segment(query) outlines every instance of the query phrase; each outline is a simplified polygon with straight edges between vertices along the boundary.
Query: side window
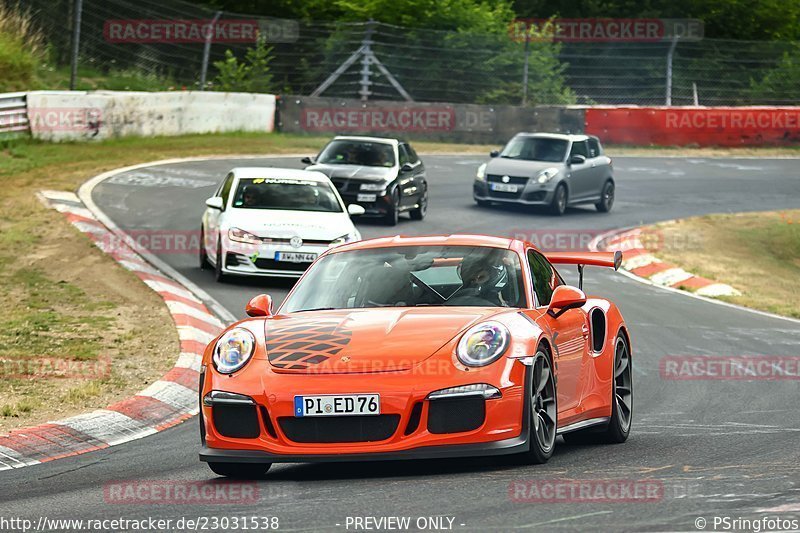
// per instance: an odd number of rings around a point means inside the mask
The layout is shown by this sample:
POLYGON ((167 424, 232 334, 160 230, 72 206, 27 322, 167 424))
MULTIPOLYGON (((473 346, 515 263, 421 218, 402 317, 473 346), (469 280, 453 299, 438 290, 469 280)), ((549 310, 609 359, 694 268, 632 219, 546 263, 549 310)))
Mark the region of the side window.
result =
POLYGON ((589 156, 588 146, 586 141, 581 141, 577 142, 573 142, 570 154, 570 157, 576 155, 581 155, 589 159, 589 156))
POLYGON ((411 146, 407 144, 408 145, 405 145, 407 149, 410 163, 415 164, 420 161, 418 156, 411 146))
POLYGON ((593 158, 600 156, 602 152, 600 147, 599 142, 596 138, 589 138, 588 142, 589 152, 589 157, 593 158))
POLYGON ((224 182, 218 195, 223 198, 223 210, 227 207, 231 189, 234 178, 233 173, 229 173, 226 177, 224 182))
POLYGON ((398 145, 399 163, 401 167, 407 163, 411 163, 409 154, 406 148, 406 145, 402 143, 398 145))
POLYGON ((549 304, 552 294, 556 287, 564 283, 559 275, 542 254, 534 250, 529 250, 527 255, 538 306, 545 306, 549 304))

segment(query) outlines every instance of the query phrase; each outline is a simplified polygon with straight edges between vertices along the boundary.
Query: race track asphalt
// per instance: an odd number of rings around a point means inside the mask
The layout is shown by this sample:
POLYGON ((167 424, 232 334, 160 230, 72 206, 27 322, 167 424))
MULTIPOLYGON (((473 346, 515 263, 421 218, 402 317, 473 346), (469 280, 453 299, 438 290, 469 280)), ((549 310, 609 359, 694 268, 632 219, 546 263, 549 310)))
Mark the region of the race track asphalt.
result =
MULTIPOLYGON (((800 517, 800 418, 798 381, 672 381, 659 376, 659 360, 666 355, 717 355, 800 356, 800 323, 714 304, 639 283, 621 275, 597 269, 587 269, 586 292, 610 297, 620 306, 633 335, 635 410, 633 433, 626 444, 613 446, 569 446, 559 440, 554 457, 544 466, 519 466, 507 459, 454 460, 316 465, 277 465, 259 485, 259 498, 255 503, 230 505, 120 505, 104 500, 104 485, 111 482, 145 480, 204 481, 221 484, 197 458, 199 442, 196 418, 150 437, 90 454, 0 473, 0 517, 117 518, 224 516, 278 516, 282 531, 346 531, 347 517, 396 516, 423 517, 452 516, 454 531, 597 530, 606 531, 695 530, 695 519, 705 517, 710 531, 713 518, 800 517), (523 503, 509 497, 512 482, 560 480, 651 480, 664 489, 658 501, 523 503)), ((357 222, 363 236, 473 232, 503 235, 588 235, 603 230, 701 214, 800 207, 800 172, 796 159, 615 158, 618 200, 611 214, 599 214, 592 208, 572 209, 561 219, 528 208, 477 208, 471 198, 471 181, 481 156, 426 156, 430 189, 429 216, 422 222, 402 221, 395 229, 367 221, 357 222)), ((94 189, 93 200, 121 228, 132 231, 197 231, 205 200, 230 167, 256 165, 302 167, 297 159, 194 161, 136 170, 109 179, 94 189)), ((292 282, 253 280, 216 284, 210 272, 199 271, 194 254, 153 252, 241 318, 246 300, 258 292, 268 292, 280 302, 292 282)))

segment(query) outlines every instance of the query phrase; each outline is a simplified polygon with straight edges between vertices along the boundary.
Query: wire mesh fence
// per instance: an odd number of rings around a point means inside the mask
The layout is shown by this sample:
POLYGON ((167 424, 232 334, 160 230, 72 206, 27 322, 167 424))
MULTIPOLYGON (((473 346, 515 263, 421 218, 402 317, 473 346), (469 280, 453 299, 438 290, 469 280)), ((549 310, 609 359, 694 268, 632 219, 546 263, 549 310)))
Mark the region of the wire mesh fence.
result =
MULTIPOLYGON (((266 39, 268 72, 257 90, 306 95, 314 94, 327 80, 323 96, 400 100, 406 95, 416 101, 513 104, 627 104, 650 105, 756 105, 797 104, 800 84, 800 44, 788 42, 738 41, 723 40, 677 41, 670 55, 671 42, 557 42, 536 39, 526 44, 508 34, 435 31, 423 28, 406 28, 380 23, 321 23, 270 18, 216 11, 176 0, 83 0, 78 68, 79 88, 156 90, 177 89, 221 90, 221 64, 235 57, 233 71, 226 73, 235 80, 259 34, 266 39), (200 87, 204 62, 208 70, 205 86, 200 87), (204 30, 214 21, 210 41, 204 30), (667 76, 671 54, 672 75, 667 76)), ((70 61, 74 0, 24 0, 24 7, 30 10, 50 46, 54 71, 63 72, 70 61)))

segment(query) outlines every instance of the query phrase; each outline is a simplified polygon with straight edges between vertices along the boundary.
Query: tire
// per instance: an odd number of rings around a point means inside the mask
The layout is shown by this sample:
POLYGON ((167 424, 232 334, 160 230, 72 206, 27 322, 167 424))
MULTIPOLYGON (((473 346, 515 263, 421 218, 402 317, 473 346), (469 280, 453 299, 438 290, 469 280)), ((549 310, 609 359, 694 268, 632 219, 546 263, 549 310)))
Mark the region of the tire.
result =
POLYGON ((383 219, 385 224, 389 226, 396 226, 399 221, 399 204, 400 202, 399 193, 396 188, 392 194, 392 203, 383 219))
POLYGON ((208 260, 207 254, 205 248, 205 240, 204 231, 201 225, 200 235, 200 239, 199 260, 199 265, 201 270, 206 270, 210 267, 208 260))
POLYGON ((216 475, 240 479, 257 479, 263 477, 271 467, 272 463, 220 463, 208 462, 208 466, 216 475))
POLYGON ((564 434, 565 441, 570 444, 618 444, 626 441, 630 433, 632 423, 633 405, 633 378, 629 346, 624 335, 619 334, 615 342, 614 369, 614 375, 612 379, 612 415, 607 425, 564 434))
POLYGON ((419 207, 410 211, 409 213, 412 220, 419 221, 423 220, 425 216, 427 211, 428 197, 427 190, 419 200, 419 207))
POLYGON ((601 199, 595 206, 598 211, 605 213, 610 212, 614 204, 615 188, 613 181, 607 180, 603 187, 601 199))
POLYGON ((557 432, 557 394, 556 383, 550 355, 544 347, 540 346, 534 358, 534 362, 529 373, 531 377, 529 392, 530 409, 529 436, 530 449, 519 457, 524 464, 542 464, 547 462, 553 454, 557 432))
POLYGON ((217 248, 215 266, 215 280, 220 283, 223 283, 225 280, 225 275, 222 268, 223 267, 224 257, 222 256, 222 252, 221 241, 218 241, 217 248))
POLYGON ((566 210, 568 198, 568 192, 566 186, 562 183, 557 186, 550 207, 550 212, 555 216, 562 216, 566 210))
POLYGON ((478 206, 483 208, 492 206, 491 205, 491 201, 478 199, 475 199, 476 202, 478 206))

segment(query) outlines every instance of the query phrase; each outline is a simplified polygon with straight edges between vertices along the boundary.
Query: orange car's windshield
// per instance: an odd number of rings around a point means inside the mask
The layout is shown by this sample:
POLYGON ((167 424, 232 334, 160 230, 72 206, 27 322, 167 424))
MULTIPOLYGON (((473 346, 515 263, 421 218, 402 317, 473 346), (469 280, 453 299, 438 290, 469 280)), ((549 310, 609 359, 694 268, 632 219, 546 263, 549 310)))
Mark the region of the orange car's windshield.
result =
POLYGON ((486 247, 456 246, 410 246, 359 250, 329 254, 316 263, 281 309, 282 313, 310 310, 380 307, 448 306, 523 307, 525 300, 520 262, 516 253, 509 250, 486 247))

